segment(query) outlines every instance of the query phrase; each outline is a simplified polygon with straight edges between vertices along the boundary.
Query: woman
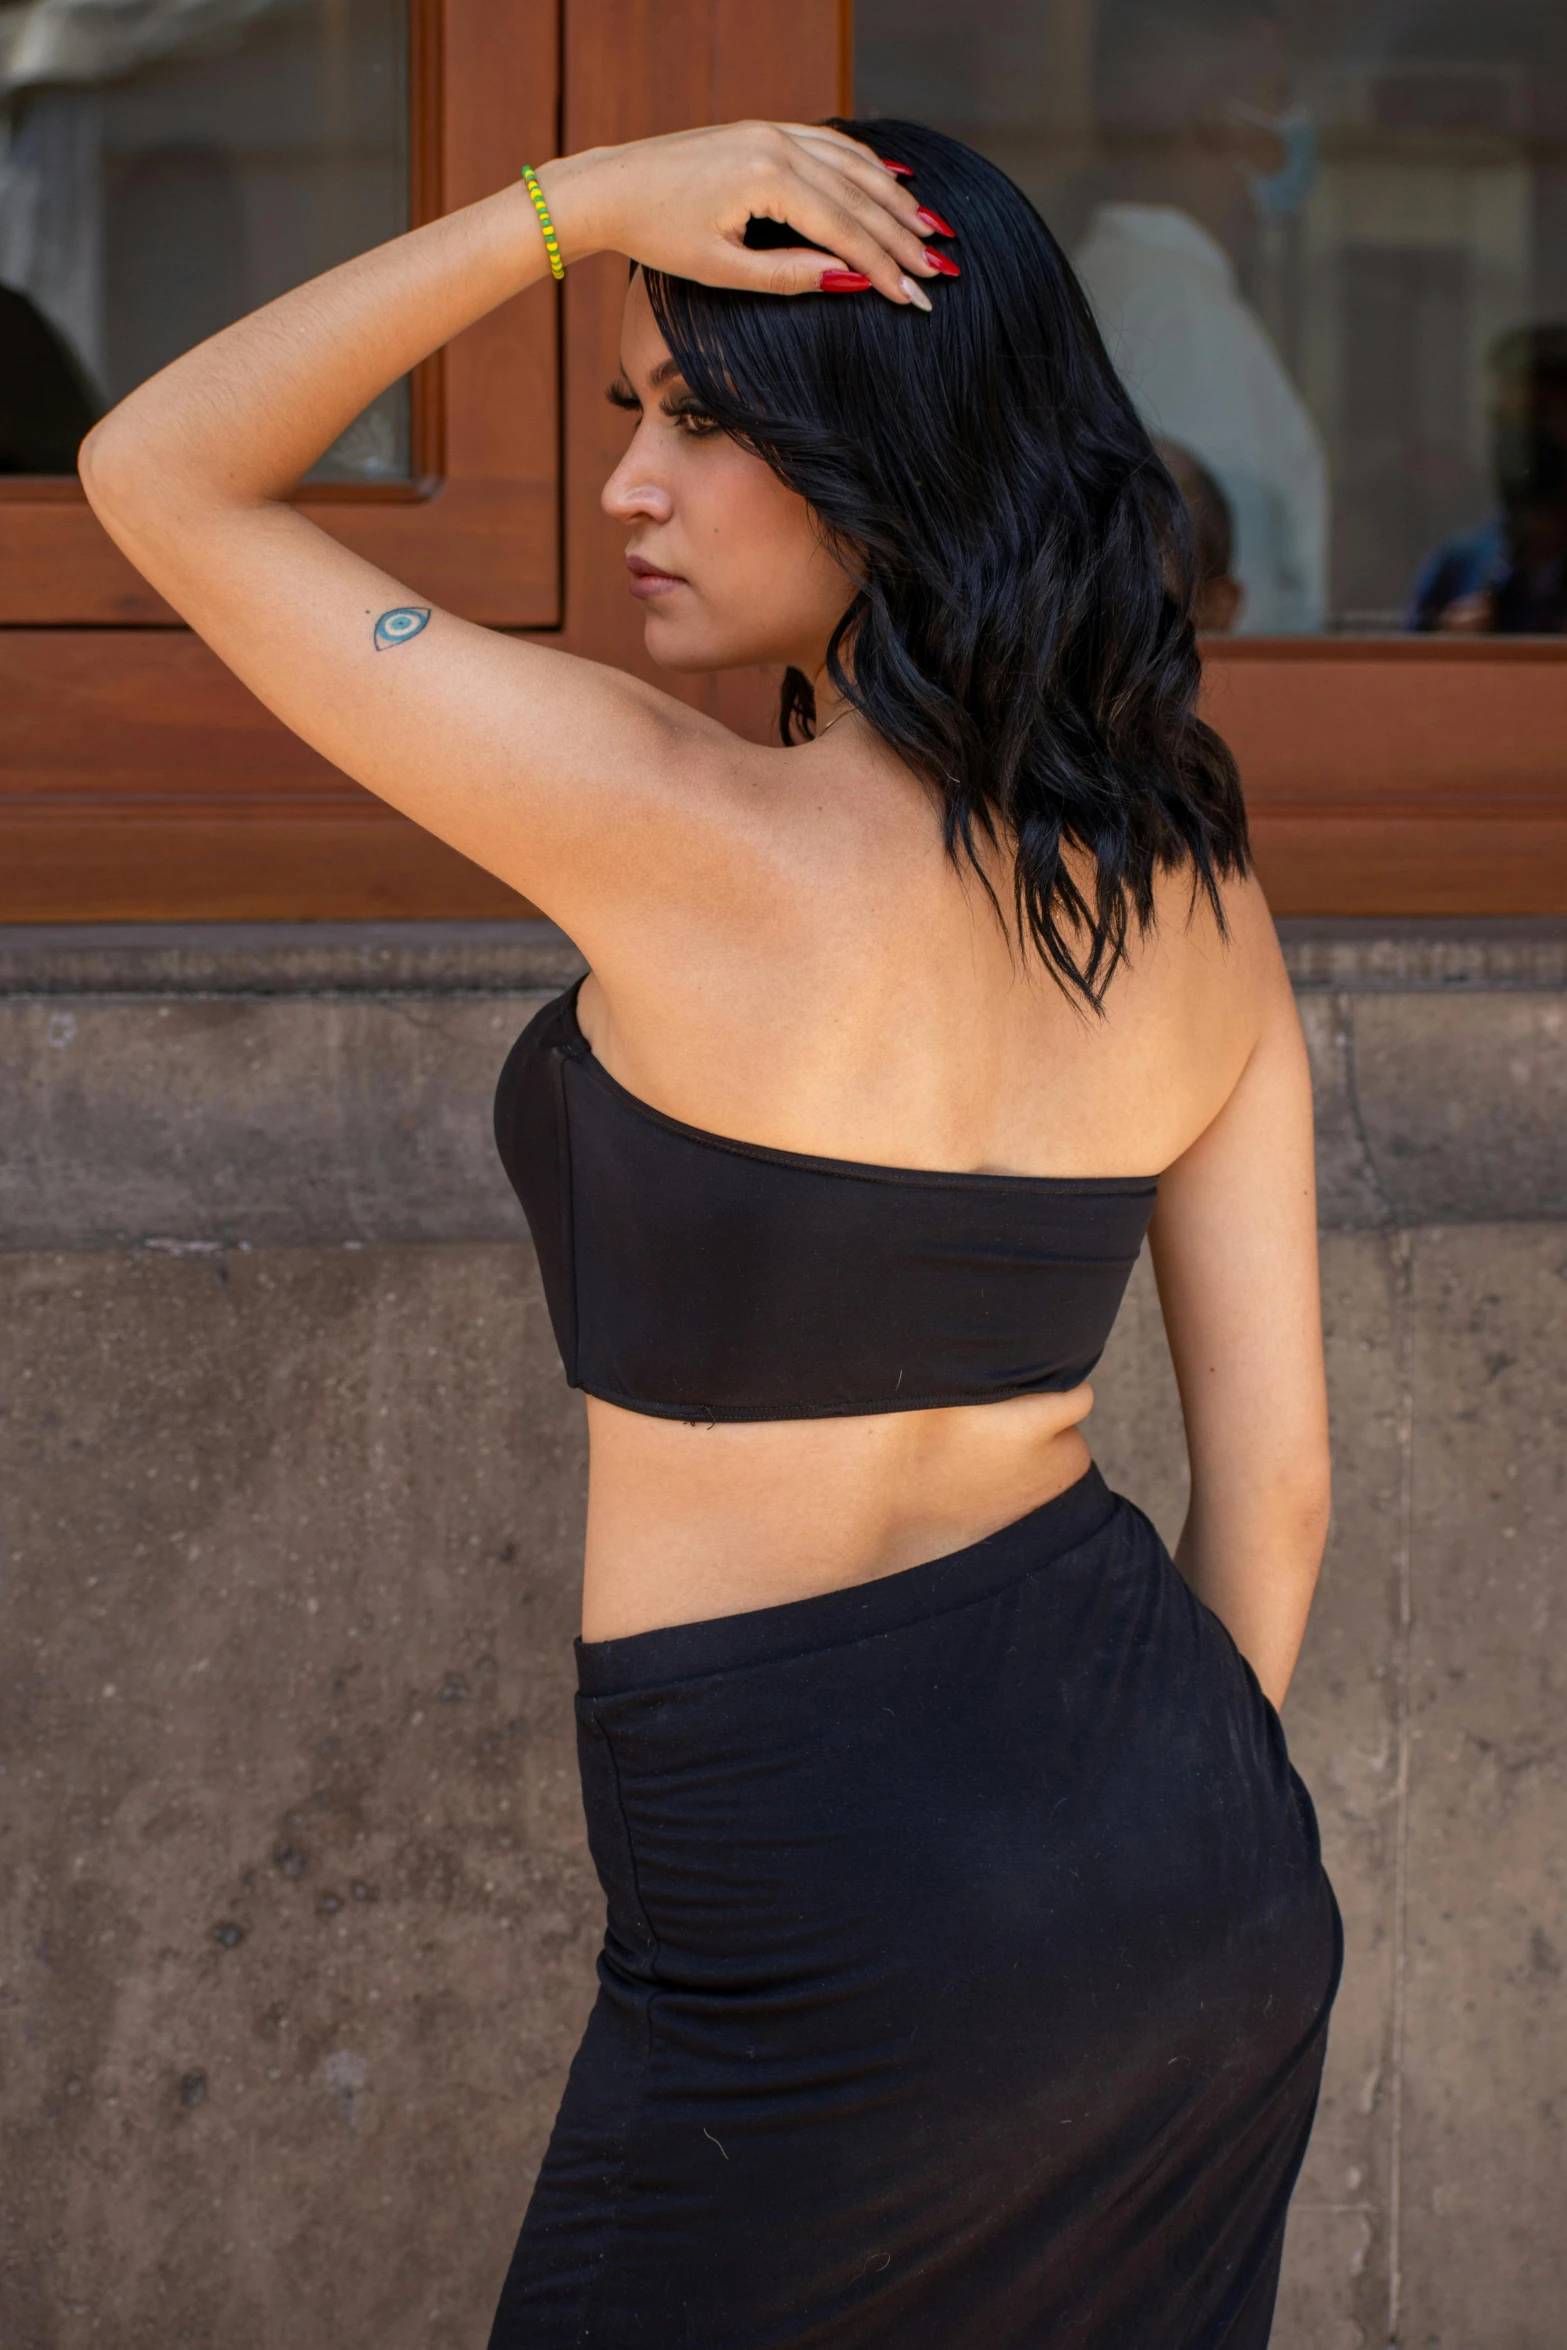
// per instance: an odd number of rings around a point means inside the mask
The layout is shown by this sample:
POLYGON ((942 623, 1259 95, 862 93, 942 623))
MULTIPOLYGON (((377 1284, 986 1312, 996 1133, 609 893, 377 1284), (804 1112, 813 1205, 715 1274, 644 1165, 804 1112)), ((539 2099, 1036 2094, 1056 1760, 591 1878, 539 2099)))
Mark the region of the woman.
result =
POLYGON ((1287 2200, 1309 2130, 1338 1961, 1337 1916, 1276 1716, 1302 1635, 1329 1506, 1307 1066, 1226 751, 1193 715, 1192 556, 1178 497, 1116 382, 1061 253, 1012 184, 970 151, 915 126, 745 124, 587 152, 332 272, 185 356, 96 428, 82 461, 94 508, 146 576, 286 722, 348 772, 528 895, 581 943, 593 974, 519 1040, 497 1099, 500 1148, 529 1213, 569 1378, 587 1390, 592 1454, 578 1722, 591 1840, 610 1906, 599 1993, 504 2291, 494 2345, 561 2346, 1249 2346, 1268 2338, 1287 2200), (377 391, 548 267, 544 220, 565 262, 607 247, 632 259, 617 399, 636 423, 607 489, 655 661, 676 672, 783 663, 784 747, 759 748, 639 681, 459 622, 316 532, 285 493, 377 391), (1186 1413, 1193 1498, 1177 1561, 1089 1463, 1086 1383, 1148 1226, 1186 1413))

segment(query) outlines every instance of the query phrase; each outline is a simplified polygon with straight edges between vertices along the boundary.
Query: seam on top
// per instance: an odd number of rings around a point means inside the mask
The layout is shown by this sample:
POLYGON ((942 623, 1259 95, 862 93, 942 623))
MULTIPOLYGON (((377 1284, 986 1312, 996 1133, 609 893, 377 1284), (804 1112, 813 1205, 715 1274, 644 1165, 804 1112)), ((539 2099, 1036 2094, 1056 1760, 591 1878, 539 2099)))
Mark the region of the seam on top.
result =
POLYGON ((1066 1394, 1088 1378, 1100 1359, 1095 1357, 1080 1375, 1063 1386, 1012 1383, 980 1394, 968 1391, 910 1395, 907 1391, 887 1397, 852 1402, 791 1399, 760 1405, 721 1405, 663 1404, 576 1379, 567 1382, 594 1398, 646 1416, 700 1425, 728 1422, 756 1422, 842 1418, 882 1415, 901 1411, 981 1406, 1038 1394, 1066 1394))
POLYGON ((559 1237, 564 1263, 564 1275, 569 1288, 571 1359, 565 1366, 568 1385, 576 1385, 583 1353, 580 1294, 576 1247, 576 1225, 569 1104, 562 1060, 554 1055, 550 1068, 556 1099, 556 1132, 559 1237))
MULTIPOLYGON (((617 1812, 625 1844, 627 1859, 636 1906, 651 1945, 650 1965, 654 1979, 654 1986, 658 1988, 662 1949, 661 1940, 653 1926, 642 1890, 635 1846, 624 1800, 618 1763, 608 1726, 601 1721, 595 1711, 595 1726, 603 1740, 609 1762, 617 1812)), ((651 2048, 651 2002, 655 1990, 650 1989, 644 2021, 647 2029, 649 2052, 651 2048)))
POLYGON ((616 2152, 614 2186, 609 2200, 610 2218, 601 2235, 597 2259, 580 2301, 581 2340, 586 2341, 612 2275, 612 2265, 624 2238, 627 2200, 625 2190, 633 2145, 647 2118, 649 2080, 654 2059, 654 2005, 663 1988, 658 1976, 662 1947, 646 1908, 610 1730, 595 1714, 595 1727, 604 1742, 637 1909, 652 1946, 651 1966, 654 1978, 640 1998, 642 2036, 637 2083, 627 2104, 616 2152))
POLYGON ((575 1004, 583 982, 580 978, 560 1001, 562 1023, 569 1039, 560 1049, 627 1110, 656 1127, 707 1149, 802 1171, 874 1183, 932 1189, 965 1189, 996 1192, 1047 1191, 1065 1195, 1134 1196, 1158 1191, 1159 1174, 1096 1177, 1016 1176, 973 1171, 908 1169, 787 1151, 700 1129, 660 1111, 621 1085, 598 1059, 580 1028, 575 1004))

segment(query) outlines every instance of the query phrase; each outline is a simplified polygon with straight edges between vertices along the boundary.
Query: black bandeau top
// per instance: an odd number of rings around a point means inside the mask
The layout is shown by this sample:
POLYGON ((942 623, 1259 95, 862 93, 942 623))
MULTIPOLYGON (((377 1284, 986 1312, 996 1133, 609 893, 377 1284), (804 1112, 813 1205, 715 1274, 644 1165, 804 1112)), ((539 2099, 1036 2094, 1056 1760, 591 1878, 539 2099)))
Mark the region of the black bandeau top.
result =
POLYGON ((786 1152, 708 1133, 662 1114, 625 1090, 596 1060, 577 1023, 578 984, 539 1012, 511 1050, 494 1106, 498 1151, 532 1228, 553 1326, 571 1385, 649 1416, 724 1422, 834 1417, 993 1401, 1077 1385, 1103 1350, 1153 1210, 1157 1178, 1042 1178, 904 1169, 786 1152))

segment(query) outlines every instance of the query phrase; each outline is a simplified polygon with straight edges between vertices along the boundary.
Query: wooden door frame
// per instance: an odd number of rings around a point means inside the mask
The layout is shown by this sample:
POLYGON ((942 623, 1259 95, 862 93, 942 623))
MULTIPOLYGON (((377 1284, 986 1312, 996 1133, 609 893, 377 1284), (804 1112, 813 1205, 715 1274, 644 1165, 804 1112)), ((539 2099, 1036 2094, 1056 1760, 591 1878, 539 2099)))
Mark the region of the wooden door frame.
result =
MULTIPOLYGON (((528 910, 510 890, 343 777, 279 725, 186 629, 168 627, 0 628, 0 697, 11 754, 0 780, 0 920, 36 922, 484 917, 528 910)), ((457 139, 449 45, 442 98, 446 154, 465 153, 466 180, 448 171, 440 202, 454 205, 505 181, 524 160, 687 124, 765 111, 809 118, 839 107, 844 25, 833 0, 566 0, 558 50, 544 44, 525 60, 529 85, 560 93, 546 137, 517 122, 516 77, 488 75, 510 111, 500 143, 457 139)), ((638 607, 626 592, 621 535, 599 510, 600 487, 624 447, 625 423, 601 398, 617 364, 626 264, 606 254, 570 271, 564 287, 537 286, 443 355, 452 372, 490 336, 475 370, 503 387, 550 462, 554 565, 550 611, 521 615, 522 632, 651 677, 638 607), (551 396, 532 406, 523 387, 548 369, 551 396)), ((767 730, 777 682, 759 673, 675 683, 675 689, 749 733, 767 730)), ((519 627, 519 615, 483 607, 463 576, 443 585, 426 550, 398 567, 421 591, 492 624, 519 627)), ((446 12, 484 10, 487 25, 522 14, 516 0, 446 0, 446 12)), ((366 508, 331 504, 321 518, 346 537, 366 508)), ((456 403, 448 375, 447 432, 456 403)))
POLYGON ((1237 754, 1245 786, 1258 871, 1276 914, 1316 916, 1567 915, 1567 643, 1542 639, 1409 638, 1211 639, 1204 644, 1204 710, 1237 754))
MULTIPOLYGON (((397 576, 418 575, 426 593, 470 618, 504 626, 550 626, 559 622, 559 376, 553 301, 543 289, 539 303, 511 305, 417 369, 413 387, 414 477, 402 483, 317 485, 298 492, 296 503, 323 527, 397 576), (495 385, 509 378, 517 396, 508 413, 496 400, 495 385)), ((415 226, 501 183, 522 161, 555 145, 558 124, 559 18, 555 0, 410 0, 410 211, 415 226)), ((0 628, 178 628, 180 623, 100 530, 74 478, 0 478, 0 628)))
MULTIPOLYGON (((285 732, 185 630, 147 625, 0 628, 0 699, 8 753, 0 779, 0 920, 283 919, 502 914, 522 909, 512 893, 349 782, 285 732)), ((1205 708, 1236 749, 1246 784, 1259 868, 1276 910, 1287 915, 1567 914, 1567 643, 1545 640, 1224 638, 1205 643, 1205 708)), ((440 24, 443 89, 421 77, 424 105, 437 109, 447 164, 420 199, 436 210, 501 183, 527 157, 646 133, 764 111, 805 120, 852 106, 852 13, 846 0, 566 0, 535 40, 542 0, 425 0, 424 39, 440 24), (485 137, 455 136, 467 87, 492 100, 485 137), (452 28, 471 33, 453 88, 452 28), (497 66, 509 39, 518 78, 503 86, 497 66), (517 106, 519 88, 537 98, 547 75, 549 108, 517 106)), ((349 535, 366 516, 432 515, 453 481, 429 456, 444 396, 448 437, 467 383, 489 386, 474 453, 491 462, 526 404, 534 520, 507 552, 457 531, 444 562, 431 535, 394 568, 454 608, 649 676, 637 607, 625 592, 619 533, 599 511, 599 491, 623 444, 624 424, 599 397, 615 368, 625 264, 603 255, 524 297, 430 364, 420 390, 421 453, 443 485, 367 507, 359 493, 314 502, 328 526, 349 535)), ((761 672, 674 682, 673 688, 749 735, 771 732, 777 681, 761 672)), ((415 151, 429 158, 437 144, 427 124, 415 151)))
MULTIPOLYGON (((0 482, 0 920, 12 922, 341 917, 514 910, 513 894, 365 793, 283 729, 149 590, 101 531, 74 482, 0 482)), ((414 482, 308 490, 298 503, 326 529, 449 608, 488 625, 558 631, 564 616, 560 300, 548 282, 480 323, 416 373, 414 482)), ((431 218, 490 191, 559 147, 561 52, 558 0, 415 0, 411 20, 412 212, 431 218)))
MULTIPOLYGON (((1408 638, 1212 638, 1203 642, 1205 712, 1235 749, 1245 785, 1259 872, 1276 913, 1292 915, 1567 915, 1567 640, 1408 638)), ((852 112, 853 0, 841 0, 842 111, 852 112)))

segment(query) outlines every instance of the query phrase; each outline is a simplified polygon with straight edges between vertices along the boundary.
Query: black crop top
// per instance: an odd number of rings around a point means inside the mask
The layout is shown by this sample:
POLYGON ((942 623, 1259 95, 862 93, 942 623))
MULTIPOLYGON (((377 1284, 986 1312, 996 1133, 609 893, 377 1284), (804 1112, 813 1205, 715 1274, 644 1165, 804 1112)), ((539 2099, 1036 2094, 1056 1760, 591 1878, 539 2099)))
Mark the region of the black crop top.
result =
POLYGON ((695 1421, 755 1421, 831 1417, 983 1402, 1075 1386, 1092 1369, 1106 1341, 1154 1207, 1157 1178, 1038 1178, 892 1168, 781 1151, 707 1133, 662 1114, 629 1093, 595 1059, 577 1023, 578 985, 540 1011, 513 1047, 497 1087, 497 1148, 532 1229, 552 1321, 570 1384, 640 1413, 695 1421))

